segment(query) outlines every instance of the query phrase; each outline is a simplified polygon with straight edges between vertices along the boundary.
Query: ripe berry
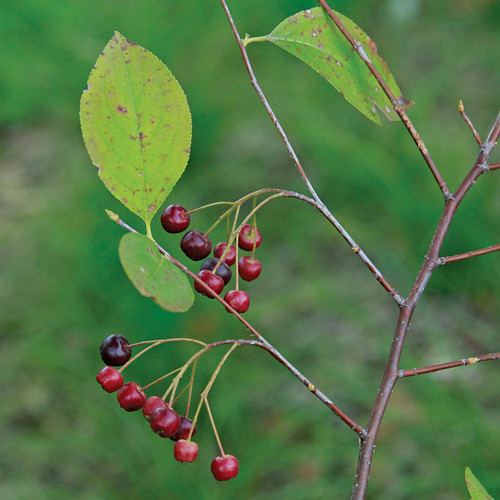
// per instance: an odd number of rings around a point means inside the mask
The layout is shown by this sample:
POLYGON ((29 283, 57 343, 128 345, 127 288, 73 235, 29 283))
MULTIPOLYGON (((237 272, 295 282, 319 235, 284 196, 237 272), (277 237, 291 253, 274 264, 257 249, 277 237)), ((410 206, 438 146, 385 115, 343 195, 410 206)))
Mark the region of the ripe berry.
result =
POLYGON ((129 382, 122 387, 118 392, 117 397, 119 403, 122 408, 129 412, 138 410, 142 408, 146 399, 145 393, 141 387, 137 384, 133 382, 129 382))
POLYGON ((240 277, 244 280, 248 281, 252 281, 256 279, 260 275, 262 270, 262 266, 260 262, 256 259, 250 256, 246 256, 239 259, 238 264, 238 269, 240 277))
POLYGON ((237 459, 232 455, 226 455, 217 457, 212 461, 211 466, 211 470, 213 475, 216 480, 221 481, 225 481, 230 479, 236 477, 239 471, 239 465, 237 459))
POLYGON ((238 245, 241 249, 246 250, 253 250, 254 245, 256 249, 261 243, 263 239, 259 230, 253 226, 249 224, 245 224, 240 231, 238 241, 238 245))
MULTIPOLYGON (((220 295, 224 287, 224 280, 212 272, 208 270, 201 270, 197 276, 205 283, 216 293, 220 295)), ((213 298, 199 283, 195 281, 194 288, 201 294, 210 298, 213 298)))
MULTIPOLYGON (((247 293, 243 291, 239 290, 230 290, 225 294, 224 300, 235 310, 240 313, 244 313, 248 310, 250 303, 250 299, 247 293)), ((230 312, 228 308, 228 312, 230 312)))
POLYGON ((161 223, 163 227, 167 232, 172 233, 178 233, 184 231, 189 225, 190 221, 190 217, 185 208, 180 205, 170 205, 161 213, 161 223))
MULTIPOLYGON (((230 281, 232 276, 232 272, 229 266, 223 262, 221 262, 215 274, 223 279, 225 285, 230 281)), ((219 259, 215 257, 210 257, 204 261, 201 267, 201 271, 207 269, 212 271, 218 263, 219 259)))
POLYGON ((151 420, 151 416, 153 412, 159 408, 165 408, 169 405, 161 398, 157 396, 152 396, 147 398, 143 406, 143 414, 145 418, 149 421, 151 420))
POLYGON ((174 410, 169 407, 160 408, 160 407, 151 414, 150 424, 153 431, 163 438, 167 438, 173 436, 178 430, 180 423, 180 417, 174 410))
MULTIPOLYGON (((180 422, 179 427, 175 434, 171 438, 172 440, 177 441, 182 439, 184 440, 188 438, 190 430, 192 426, 192 422, 188 417, 180 416, 180 422)), ((196 433, 197 429, 197 425, 195 424, 192 434, 192 437, 196 433)))
POLYGON ((208 236, 197 230, 191 230, 185 234, 181 240, 181 248, 185 255, 192 260, 197 261, 206 258, 210 253, 212 249, 212 243, 208 236))
POLYGON ((177 441, 174 447, 174 456, 176 460, 184 463, 187 462, 194 462, 197 457, 199 449, 197 443, 182 439, 177 441))
POLYGON ((111 366, 120 366, 126 363, 130 359, 131 353, 131 349, 127 340, 121 335, 110 335, 100 344, 100 351, 101 357, 105 364, 111 366))
MULTIPOLYGON (((234 245, 231 245, 229 250, 224 259, 224 261, 228 266, 232 266, 235 262, 236 258, 236 249, 234 245)), ((220 242, 215 246, 214 251, 214 256, 219 259, 220 259, 224 252, 227 246, 227 242, 220 242)))
POLYGON ((97 382, 99 383, 106 392, 111 393, 116 391, 120 389, 123 385, 124 379, 120 372, 114 368, 109 366, 107 366, 100 370, 96 377, 97 382))

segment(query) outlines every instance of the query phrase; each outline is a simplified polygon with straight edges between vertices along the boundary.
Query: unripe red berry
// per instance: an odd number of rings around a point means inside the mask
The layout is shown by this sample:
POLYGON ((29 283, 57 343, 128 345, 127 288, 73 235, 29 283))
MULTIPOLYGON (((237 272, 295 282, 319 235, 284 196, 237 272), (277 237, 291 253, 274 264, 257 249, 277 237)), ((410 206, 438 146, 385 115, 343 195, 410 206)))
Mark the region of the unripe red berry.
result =
MULTIPOLYGON (((224 283, 223 279, 218 276, 211 271, 207 270, 201 270, 197 276, 205 283, 216 293, 220 295, 224 287, 224 283)), ((195 280, 194 288, 201 294, 210 298, 214 298, 195 280)))
POLYGON ((248 310, 250 303, 250 299, 247 293, 243 291, 239 290, 230 290, 225 294, 224 300, 235 310, 240 313, 244 313, 248 310))
POLYGON ((161 213, 161 223, 163 227, 167 232, 172 233, 178 233, 184 231, 189 225, 190 221, 190 217, 185 208, 180 205, 170 205, 161 213))
POLYGON ((165 408, 169 405, 161 398, 157 396, 152 396, 147 398, 142 408, 143 412, 143 416, 149 421, 151 420, 151 416, 153 412, 159 408, 165 408))
POLYGON ((150 425, 152 430, 160 436, 166 438, 173 436, 177 431, 179 427, 180 423, 180 417, 174 410, 169 407, 156 409, 151 415, 150 425))
POLYGON ((238 460, 232 455, 226 455, 217 457, 212 461, 211 466, 211 470, 213 475, 216 480, 221 481, 225 481, 230 479, 236 477, 239 471, 239 467, 238 460))
POLYGON ((256 279, 260 275, 262 270, 262 266, 260 262, 256 259, 250 256, 246 256, 239 259, 238 264, 238 269, 240 277, 244 280, 248 281, 252 281, 256 279))
POLYGON ((111 393, 116 391, 120 389, 123 385, 124 379, 120 372, 114 368, 110 366, 106 366, 100 370, 96 377, 97 382, 99 383, 106 392, 111 393))
MULTIPOLYGON (((224 261, 228 266, 232 266, 235 262, 236 258, 236 249, 234 245, 231 245, 229 250, 225 256, 224 261)), ((220 259, 224 252, 227 246, 227 242, 219 242, 214 249, 214 257, 220 259)))
POLYGON ((262 237, 260 231, 255 227, 249 224, 245 224, 241 229, 239 234, 238 241, 238 245, 241 249, 250 251, 256 248, 260 245, 262 241, 262 237))
POLYGON ((142 408, 146 399, 145 393, 141 387, 137 384, 133 382, 129 382, 120 389, 117 394, 117 398, 119 403, 122 408, 129 412, 138 410, 142 408))
POLYGON ((186 462, 193 462, 196 460, 198 453, 198 445, 194 442, 182 439, 177 441, 174 447, 174 458, 178 461, 185 463, 186 462))
POLYGON ((191 230, 184 235, 181 241, 181 248, 185 255, 192 260, 196 261, 204 259, 211 253, 212 247, 211 239, 199 230, 191 230))

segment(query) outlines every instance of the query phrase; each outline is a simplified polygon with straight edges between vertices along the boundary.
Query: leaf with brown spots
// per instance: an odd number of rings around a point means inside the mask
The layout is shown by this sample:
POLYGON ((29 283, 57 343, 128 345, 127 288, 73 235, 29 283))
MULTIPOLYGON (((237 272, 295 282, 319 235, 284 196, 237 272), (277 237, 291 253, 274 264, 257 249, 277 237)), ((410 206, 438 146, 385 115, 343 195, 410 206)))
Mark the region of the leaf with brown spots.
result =
POLYGON ((122 237, 119 247, 119 257, 126 274, 141 294, 154 300, 163 309, 173 312, 184 312, 190 309, 194 302, 194 294, 191 284, 184 273, 167 258, 160 253, 154 242, 144 235, 136 233, 127 233, 122 237))
POLYGON ((88 88, 82 95, 80 106, 80 117, 84 140, 92 161, 98 168, 100 178, 115 197, 145 221, 148 227, 152 218, 184 171, 189 157, 191 141, 191 117, 186 97, 181 87, 167 67, 153 54, 115 32, 115 36, 108 43, 99 57, 88 81, 88 88))
MULTIPOLYGON (((390 101, 363 61, 335 24, 321 7, 300 12, 284 20, 269 35, 254 40, 265 39, 277 45, 309 65, 331 84, 354 106, 361 112, 376 123, 381 124, 377 109, 383 113, 389 120, 395 120, 399 117, 394 111, 390 101)), ((401 98, 401 91, 383 59, 378 55, 375 43, 354 23, 342 14, 336 13, 346 28, 363 47, 368 56, 396 97, 401 98)))

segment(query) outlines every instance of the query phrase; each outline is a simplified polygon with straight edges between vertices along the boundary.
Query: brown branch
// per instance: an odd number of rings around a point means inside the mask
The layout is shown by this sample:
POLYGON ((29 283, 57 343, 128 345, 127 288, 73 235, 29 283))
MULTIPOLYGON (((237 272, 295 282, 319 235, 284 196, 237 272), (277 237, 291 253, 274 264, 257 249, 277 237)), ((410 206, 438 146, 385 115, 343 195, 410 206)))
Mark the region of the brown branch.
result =
POLYGON ((245 46, 242 41, 226 2, 226 0, 220 0, 223 7, 243 58, 244 63, 249 74, 251 83, 279 133, 285 145, 308 189, 312 195, 315 201, 314 205, 330 222, 358 256, 382 286, 400 307, 404 306, 404 299, 397 291, 387 280, 351 236, 329 210, 317 194, 307 176, 292 146, 277 117, 264 94, 255 75, 245 46))
POLYGON ((464 119, 467 125, 471 131, 479 146, 482 146, 482 141, 480 137, 467 114, 465 112, 464 106, 462 100, 461 101, 460 99, 458 108, 460 113, 464 119))
POLYGON ((318 1, 345 37, 350 43, 365 63, 389 99, 395 111, 399 116, 409 132, 422 155, 444 196, 446 200, 452 195, 446 183, 442 177, 433 159, 416 129, 405 111, 405 106, 400 103, 398 99, 393 93, 368 56, 361 43, 357 41, 345 27, 339 18, 325 0, 318 0, 318 1))
POLYGON ((488 170, 491 171, 495 170, 500 168, 500 163, 493 163, 488 165, 488 170))
POLYGON ((461 366, 473 365, 479 362, 495 360, 500 359, 500 352, 497 353, 489 354, 476 357, 465 358, 460 360, 444 363, 423 367, 404 370, 400 370, 398 374, 398 378, 405 378, 418 375, 430 373, 461 366))
POLYGON ((375 447, 375 442, 380 429, 381 423, 391 395, 399 376, 399 365, 411 319, 417 305, 434 270, 438 267, 438 256, 445 238, 457 209, 462 200, 481 174, 485 172, 483 166, 487 161, 493 150, 500 134, 500 113, 490 131, 487 141, 483 144, 472 168, 454 195, 447 199, 443 212, 439 221, 429 248, 406 303, 406 307, 400 310, 393 339, 384 374, 377 394, 366 430, 367 434, 361 441, 356 474, 352 496, 356 500, 364 500, 369 479, 372 459, 375 447))
MULTIPOLYGON (((171 255, 156 242, 154 242, 159 251, 175 265, 199 284, 207 293, 218 301, 246 327, 258 340, 245 342, 245 345, 250 345, 260 347, 265 350, 293 374, 297 378, 321 401, 329 408, 345 423, 356 433, 361 437, 365 434, 365 430, 336 405, 273 346, 243 317, 219 295, 214 292, 211 288, 183 264, 171 255)), ((140 233, 120 219, 117 215, 108 211, 108 214, 112 220, 125 229, 133 233, 140 234, 140 233)), ((235 341, 222 341, 210 345, 219 345, 230 343, 235 341)))
POLYGON ((455 255, 446 257, 442 257, 438 259, 438 265, 443 265, 452 262, 463 260, 490 253, 500 250, 500 245, 492 246, 478 250, 455 255))

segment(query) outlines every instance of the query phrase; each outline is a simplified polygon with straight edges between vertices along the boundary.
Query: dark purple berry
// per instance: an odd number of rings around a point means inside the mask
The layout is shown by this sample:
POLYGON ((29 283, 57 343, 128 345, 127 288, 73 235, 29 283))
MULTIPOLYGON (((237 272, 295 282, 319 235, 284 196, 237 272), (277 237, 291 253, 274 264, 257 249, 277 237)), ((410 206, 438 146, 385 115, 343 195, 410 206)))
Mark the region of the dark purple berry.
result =
MULTIPOLYGON (((223 262, 221 262, 217 269, 218 270, 214 273, 218 276, 223 279, 225 285, 230 281, 232 276, 232 272, 229 266, 223 262)), ((206 269, 212 271, 219 262, 219 259, 215 257, 210 257, 204 261, 201 267, 201 271, 206 269)))
POLYGON ((121 335, 110 335, 100 344, 100 351, 101 357, 105 364, 111 366, 121 366, 129 360, 131 355, 131 349, 127 340, 121 335))
POLYGON ((185 255, 192 260, 197 261, 206 258, 210 253, 212 249, 212 243, 208 236, 197 230, 191 230, 185 234, 181 240, 181 248, 185 255))

